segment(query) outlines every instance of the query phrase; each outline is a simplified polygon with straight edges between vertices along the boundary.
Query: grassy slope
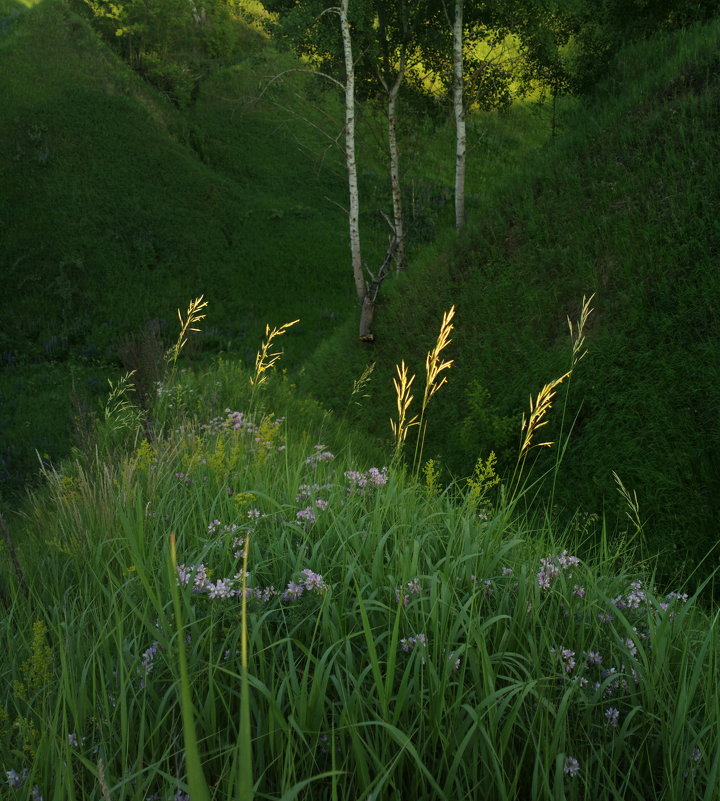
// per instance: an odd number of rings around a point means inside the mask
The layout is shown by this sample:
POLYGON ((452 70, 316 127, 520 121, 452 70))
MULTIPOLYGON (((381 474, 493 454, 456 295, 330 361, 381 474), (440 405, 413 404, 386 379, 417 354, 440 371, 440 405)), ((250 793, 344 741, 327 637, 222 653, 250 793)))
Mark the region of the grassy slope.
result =
POLYGON ((388 419, 395 409, 389 374, 402 357, 421 373, 424 353, 434 340, 442 313, 452 302, 458 306, 456 341, 450 354, 457 361, 432 413, 425 455, 438 456, 454 471, 469 472, 476 457, 496 448, 508 466, 515 460, 518 424, 529 394, 567 370, 570 349, 565 315, 576 318, 583 294, 597 293, 587 339, 588 354, 573 378, 569 411, 578 418, 561 477, 562 488, 556 500, 570 510, 602 511, 617 506, 611 471, 616 469, 627 486, 637 490, 651 548, 670 547, 676 552, 665 568, 687 553, 695 561, 716 541, 717 506, 720 495, 717 346, 720 336, 715 308, 719 292, 716 261, 720 239, 718 172, 714 167, 718 144, 718 49, 720 26, 716 23, 638 46, 622 54, 595 97, 564 119, 565 133, 536 158, 525 160, 471 217, 462 240, 418 261, 378 315, 378 345, 370 352, 350 343, 346 331, 320 349, 306 372, 307 384, 329 405, 337 403, 368 361, 376 361, 376 381, 361 417, 370 430, 388 437, 388 419))
MULTIPOLYGON (((173 319, 175 308, 203 291, 220 307, 221 317, 235 320, 225 333, 232 338, 246 326, 263 322, 272 303, 300 311, 304 299, 318 287, 296 246, 291 241, 292 263, 276 235, 286 218, 320 216, 312 201, 342 191, 342 175, 319 171, 310 159, 282 157, 298 134, 264 107, 251 106, 242 92, 243 66, 202 86, 200 100, 190 112, 182 114, 125 68, 84 23, 58 5, 46 2, 14 23, 2 41, 3 73, 13 78, 3 84, 3 105, 12 111, 3 120, 3 259, 8 266, 10 300, 4 300, 12 325, 5 329, 3 348, 27 350, 29 337, 41 354, 50 336, 66 336, 82 326, 91 330, 99 346, 112 345, 119 332, 158 314, 173 319), (267 273, 269 264, 276 264, 276 276, 267 273), (43 319, 32 315, 42 305, 43 319)), ((344 244, 331 223, 320 221, 311 225, 318 242, 338 259, 344 244)), ((262 69, 264 57, 255 55, 255 69, 262 69)), ((306 232, 307 222, 295 228, 306 232)))
MULTIPOLYGON (((165 346, 175 337, 175 310, 202 292, 210 304, 201 340, 207 351, 231 350, 245 361, 252 358, 263 325, 302 318, 283 341, 289 367, 294 370, 343 321, 357 316, 349 265, 345 214, 346 182, 341 153, 326 136, 339 134, 339 100, 311 77, 291 72, 256 100, 268 77, 297 64, 238 23, 237 34, 246 53, 233 66, 210 65, 190 106, 179 108, 133 73, 102 43, 88 25, 55 0, 41 0, 32 10, 4 0, 0 33, 1 102, 6 111, 0 120, 0 261, 5 282, 0 307, 4 325, 0 333, 0 490, 18 485, 37 469, 36 451, 53 462, 69 451, 73 414, 96 403, 121 368, 118 352, 144 348, 146 356, 125 358, 124 368, 147 368, 159 351, 152 338, 139 333, 151 319, 165 346)), ((412 240, 418 247, 451 223, 452 131, 448 125, 438 130, 403 117, 401 132, 412 240)), ((369 267, 380 263, 388 230, 377 209, 389 210, 384 127, 374 111, 362 110, 358 118, 364 255, 369 267)), ((538 125, 532 114, 520 112, 514 119, 493 119, 474 146, 499 169, 509 153, 527 148, 538 125)), ((475 204, 488 175, 469 174, 475 204)))
POLYGON ((151 445, 119 415, 98 431, 107 448, 69 461, 46 481, 11 527, 18 551, 15 571, 6 551, 0 564, 0 673, 7 691, 0 707, 0 768, 23 787, 2 797, 27 798, 33 785, 45 798, 99 799, 99 760, 113 799, 170 799, 192 788, 190 745, 180 714, 181 687, 194 704, 199 760, 212 798, 251 798, 232 787, 232 776, 251 774, 258 799, 408 798, 461 801, 600 799, 716 799, 720 751, 718 621, 697 600, 658 596, 633 558, 633 549, 602 550, 579 565, 569 553, 574 537, 511 505, 493 510, 491 495, 447 492, 414 481, 401 470, 368 472, 362 489, 351 472, 381 466, 358 439, 280 380, 251 393, 247 374, 227 362, 198 376, 181 373, 169 382, 156 421, 166 434, 151 445), (239 553, 248 548, 249 703, 242 699, 239 553), (196 589, 183 589, 177 621, 171 602, 176 580, 168 568, 168 533, 177 535, 177 561, 196 589), (187 655, 189 681, 178 667, 181 647, 187 655), (247 711, 251 735, 238 727, 247 711))
POLYGON ((343 215, 331 201, 342 201, 345 182, 332 154, 319 163, 324 147, 304 123, 296 121, 298 81, 289 80, 266 96, 292 109, 280 112, 270 103, 252 105, 245 102, 258 91, 259 78, 283 66, 250 38, 247 60, 205 82, 195 107, 181 112, 127 69, 84 23, 60 4, 46 0, 23 14, 9 8, 0 37, 1 102, 4 110, 0 124, 0 250, 3 274, 1 350, 2 366, 0 474, 8 487, 33 468, 35 448, 55 459, 68 449, 71 389, 86 399, 103 391, 108 362, 117 364, 117 344, 152 318, 168 321, 174 338, 175 309, 202 292, 210 302, 214 323, 204 338, 212 348, 239 346, 256 341, 266 321, 279 323, 299 316, 305 320, 285 339, 295 361, 329 333, 339 309, 352 303, 352 285, 345 278, 343 215), (305 155, 297 145, 298 131, 304 136, 305 155))

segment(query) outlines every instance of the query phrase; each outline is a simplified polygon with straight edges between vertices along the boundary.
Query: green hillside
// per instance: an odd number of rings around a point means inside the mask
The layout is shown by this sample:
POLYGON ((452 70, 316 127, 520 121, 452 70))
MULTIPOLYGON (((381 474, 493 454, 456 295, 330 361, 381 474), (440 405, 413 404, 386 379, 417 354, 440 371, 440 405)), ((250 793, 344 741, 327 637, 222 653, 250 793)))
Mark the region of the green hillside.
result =
MULTIPOLYGON (((583 297, 595 294, 586 340, 587 358, 579 363, 570 383, 564 433, 574 423, 554 499, 555 509, 566 517, 575 513, 625 515, 624 501, 616 491, 612 470, 637 494, 649 553, 670 549, 661 566, 671 572, 688 556, 691 569, 717 541, 716 524, 720 494, 720 418, 715 398, 720 379, 717 351, 720 340, 718 252, 720 245, 720 175, 717 171, 720 26, 717 22, 642 43, 622 52, 593 96, 561 117, 562 133, 538 154, 520 161, 473 212, 461 241, 417 259, 378 314, 378 342, 372 352, 353 344, 346 329, 319 349, 306 371, 306 383, 325 403, 339 408, 346 392, 368 362, 377 362, 369 400, 357 418, 378 436, 390 438, 389 418, 395 415, 395 397, 389 377, 401 359, 422 374, 424 354, 434 340, 444 310, 457 306, 455 342, 447 353, 456 360, 432 414, 425 450, 455 474, 468 475, 476 459, 494 449, 508 472, 517 457, 518 424, 531 396, 570 367, 570 342, 566 318, 576 321, 583 297)), ((561 391, 547 438, 557 440, 564 397, 561 391)), ((542 454, 538 468, 554 464, 555 454, 542 454)))
MULTIPOLYGON (((717 801, 720 785, 720 658, 716 519, 720 502, 718 255, 720 243, 720 20, 624 49, 591 96, 469 117, 468 224, 459 237, 452 229, 453 125, 408 103, 400 128, 411 264, 382 285, 373 344, 359 342, 347 244, 344 160, 327 135, 338 136, 338 100, 260 33, 239 4, 208 0, 208 17, 184 26, 168 9, 192 16, 184 0, 120 4, 152 23, 117 43, 108 15, 88 23, 88 5, 72 0, 0 1, 0 465, 0 795, 9 801, 339 801, 649 801, 717 801), (389 435, 398 410, 392 380, 401 361, 417 373, 407 422, 433 394, 403 449, 389 435), (428 386, 423 375, 426 352, 437 370, 428 386)), ((386 251, 388 196, 382 112, 363 104, 358 113, 364 259, 371 270, 386 251)), ((668 0, 641 7, 663 18, 668 0)), ((622 0, 601 0, 601 9, 622 12, 622 0)))
MULTIPOLYGON (((75 6, 49 0, 27 6, 5 1, 0 32, 0 102, 0 252, 5 290, 0 301, 0 481, 3 491, 20 487, 41 461, 54 465, 82 435, 107 391, 107 378, 132 369, 143 393, 150 393, 173 333, 177 310, 202 293, 209 302, 211 324, 191 342, 195 362, 221 352, 249 361, 265 324, 302 319, 285 337, 286 365, 305 389, 382 441, 388 441, 395 403, 390 376, 403 358, 418 372, 446 308, 457 306, 453 370, 434 407, 424 454, 445 466, 445 477, 469 475, 477 459, 495 451, 506 475, 516 461, 518 423, 532 395, 570 366, 566 317, 576 320, 584 296, 594 295, 586 343, 589 355, 578 364, 546 432, 553 441, 572 431, 551 503, 561 516, 607 514, 611 528, 626 515, 612 472, 637 494, 648 553, 673 549, 664 566, 673 570, 681 554, 696 564, 714 542, 718 501, 720 423, 713 399, 717 383, 717 239, 717 22, 652 39, 622 52, 592 95, 559 108, 551 139, 547 108, 516 105, 510 115, 474 115, 470 120, 468 226, 458 242, 452 230, 452 128, 440 118, 405 116, 401 122, 403 182, 411 241, 411 268, 383 284, 374 347, 355 342, 357 311, 350 274, 346 226, 346 181, 341 151, 328 139, 339 135, 340 100, 239 16, 225 19, 233 43, 190 76, 175 64, 186 83, 160 80, 157 65, 135 72, 103 41, 75 6), (377 364, 360 405, 350 401, 353 383, 370 363, 377 364)), ((359 110, 363 255, 372 270, 384 254, 388 229, 379 212, 389 210, 382 118, 365 105, 359 110)), ((538 475, 557 457, 538 449, 538 475)))
POLYGON ((247 339, 255 342, 266 324, 302 317, 286 343, 294 364, 333 329, 337 316, 352 307, 352 284, 346 278, 343 214, 344 179, 339 160, 308 122, 333 107, 334 98, 318 94, 315 111, 295 97, 309 81, 307 76, 290 76, 267 91, 264 102, 254 102, 268 76, 289 65, 267 49, 267 43, 237 20, 235 32, 247 51, 230 66, 216 66, 203 80, 201 92, 190 107, 180 108, 130 70, 66 4, 44 0, 31 9, 7 7, 0 32, 0 105, 0 255, 3 279, 0 344, 3 379, 0 391, 0 472, 4 486, 15 487, 37 469, 36 449, 52 461, 68 452, 73 418, 107 389, 106 378, 128 368, 152 373, 178 309, 203 292, 213 308, 214 327, 204 333, 203 344, 216 351, 233 347, 244 358, 247 339))
MULTIPOLYGON (((69 452, 78 420, 93 411, 119 372, 135 368, 146 388, 156 378, 163 351, 173 336, 177 309, 202 293, 209 302, 213 324, 192 342, 196 356, 229 351, 247 362, 265 325, 301 319, 284 340, 288 368, 295 371, 341 322, 357 315, 348 254, 345 165, 338 140, 342 117, 338 96, 287 54, 281 54, 240 15, 226 20, 224 57, 199 58, 194 72, 170 56, 161 75, 180 76, 175 82, 152 73, 146 81, 103 41, 81 13, 84 4, 41 0, 30 8, 5 0, 0 21, 0 101, 5 111, 0 119, 0 261, 5 281, 0 303, 3 325, 0 331, 0 488, 16 489, 38 470, 36 450, 48 465, 69 452)), ((448 124, 403 118, 400 129, 411 235, 416 250, 451 225, 452 131, 448 124)), ((382 120, 368 107, 359 117, 364 258, 372 269, 381 261, 387 242, 387 226, 379 212, 390 208, 382 120)), ((483 117, 467 184, 476 192, 488 182, 487 154, 495 170, 546 134, 543 116, 518 109, 513 117, 483 117)))

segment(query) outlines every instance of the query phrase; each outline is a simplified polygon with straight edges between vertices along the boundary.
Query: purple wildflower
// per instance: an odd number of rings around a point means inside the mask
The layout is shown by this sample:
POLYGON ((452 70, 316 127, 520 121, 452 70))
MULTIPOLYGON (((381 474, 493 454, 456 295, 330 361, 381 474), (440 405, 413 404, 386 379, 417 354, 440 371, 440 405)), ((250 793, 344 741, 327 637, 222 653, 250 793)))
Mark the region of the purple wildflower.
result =
POLYGON ((578 760, 573 757, 569 756, 564 760, 563 768, 563 772, 573 777, 577 776, 580 770, 580 766, 578 760))
POLYGON ((326 590, 327 586, 322 576, 309 569, 305 569, 301 571, 301 581, 307 591, 319 591, 326 590))
POLYGON ((233 596, 233 592, 231 579, 224 578, 217 581, 214 585, 211 582, 208 591, 208 597, 212 599, 226 599, 233 596))
POLYGON ((306 523, 310 525, 314 524, 316 520, 316 517, 314 512, 312 506, 309 506, 304 509, 297 512, 296 516, 299 521, 306 523))
POLYGON ((304 585, 297 584, 291 580, 282 595, 282 600, 285 602, 297 601, 303 594, 305 590, 304 585))
POLYGON ((6 771, 7 782, 9 786, 16 788, 21 787, 27 775, 27 769, 24 769, 21 775, 16 770, 10 770, 6 771))
POLYGON ((417 645, 422 646, 426 646, 426 636, 423 632, 419 634, 405 638, 400 639, 400 646, 403 651, 408 652, 412 650, 417 645))
POLYGON ((314 448, 316 452, 305 460, 305 463, 312 466, 316 466, 320 462, 333 460, 335 457, 333 453, 326 450, 324 445, 315 445, 314 448))
POLYGON ((569 674, 573 671, 576 665, 575 652, 569 649, 563 649, 561 653, 562 659, 565 664, 565 672, 569 674))
POLYGON ((351 471, 345 471, 344 476, 354 488, 362 489, 371 486, 384 486, 388 480, 387 467, 380 468, 372 467, 367 472, 351 471))
MULTIPOLYGON (((146 674, 151 672, 153 668, 153 661, 155 657, 160 649, 159 643, 155 640, 150 647, 144 651, 141 662, 141 665, 146 674)), ((69 739, 74 736, 77 741, 76 735, 69 735, 69 739)), ((76 746, 77 742, 74 743, 76 746)))
POLYGON ((205 592, 210 588, 211 584, 208 578, 205 566, 201 563, 194 568, 195 572, 193 587, 194 592, 205 592))
POLYGON ((613 727, 617 727, 619 720, 619 709, 611 707, 606 710, 605 715, 606 721, 609 726, 613 727))
POLYGON ((403 604, 403 606, 407 607, 411 595, 416 594, 420 594, 421 590, 419 577, 416 577, 406 584, 407 587, 396 590, 396 601, 403 604))
POLYGON ((178 583, 180 586, 187 587, 189 583, 190 577, 191 569, 186 567, 183 563, 179 565, 177 565, 178 583))

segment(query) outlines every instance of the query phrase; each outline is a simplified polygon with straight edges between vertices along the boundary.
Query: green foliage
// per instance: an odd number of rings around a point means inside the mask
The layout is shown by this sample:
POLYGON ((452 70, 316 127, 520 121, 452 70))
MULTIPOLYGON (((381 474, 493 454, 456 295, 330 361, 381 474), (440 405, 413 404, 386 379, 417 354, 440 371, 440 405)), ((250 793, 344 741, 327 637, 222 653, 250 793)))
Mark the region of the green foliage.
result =
MULTIPOLYGON (((570 357, 566 318, 577 319, 582 297, 597 291, 585 345, 589 355, 576 366, 567 396, 566 433, 572 428, 561 466, 555 505, 569 512, 607 513, 609 525, 624 526, 625 509, 613 483, 613 469, 637 492, 649 553, 662 554, 658 567, 667 581, 684 570, 710 571, 717 561, 715 546, 720 444, 713 397, 720 375, 711 352, 720 335, 710 300, 720 292, 713 260, 720 229, 708 199, 715 194, 715 173, 708 168, 696 173, 688 165, 711 165, 717 145, 717 50, 720 29, 715 22, 641 44, 622 53, 591 100, 568 108, 559 119, 564 134, 504 175, 469 214, 465 238, 414 262, 413 273, 394 282, 377 324, 376 370, 389 375, 402 358, 415 373, 438 315, 451 303, 457 303, 457 367, 435 411, 425 450, 459 476, 468 475, 479 455, 495 450, 504 476, 518 454, 514 442, 529 393, 565 371, 570 357)), ((356 370, 353 347, 339 337, 319 350, 305 372, 322 400, 338 409, 332 393, 344 394, 356 370), (333 375, 332 388, 325 391, 315 379, 325 372, 333 375)), ((389 389, 376 394, 365 418, 370 431, 382 436, 395 401, 389 389)), ((535 452, 537 476, 554 468, 556 454, 535 452)), ((558 442, 560 414, 549 422, 545 439, 558 442)))
POLYGON ((163 409, 163 436, 128 453, 126 443, 100 459, 71 460, 35 494, 12 525, 30 590, 28 597, 10 580, 0 630, 0 672, 35 693, 12 691, 0 711, 0 734, 8 776, 25 790, 76 798, 169 796, 192 789, 194 797, 322 799, 409 795, 442 801, 588 797, 600 787, 617 797, 711 799, 718 789, 718 618, 703 611, 703 596, 660 595, 636 563, 624 571, 607 551, 580 563, 566 548, 594 522, 580 519, 572 530, 553 531, 542 516, 487 502, 497 481, 494 454, 479 462, 469 485, 438 492, 436 466, 428 465, 425 481, 411 480, 405 472, 368 469, 363 444, 276 375, 267 380, 262 405, 253 406, 248 370, 224 361, 212 369, 172 378, 202 393, 199 418, 172 407, 163 409), (62 541, 81 543, 75 550, 47 547, 49 529, 62 541), (209 454, 237 454, 215 465, 209 454))
POLYGON ((484 461, 480 456, 476 463, 472 474, 467 481, 467 492, 466 501, 469 507, 477 512, 480 516, 485 518, 494 513, 495 507, 491 499, 487 497, 489 492, 500 483, 500 478, 496 471, 497 457, 492 450, 484 461))

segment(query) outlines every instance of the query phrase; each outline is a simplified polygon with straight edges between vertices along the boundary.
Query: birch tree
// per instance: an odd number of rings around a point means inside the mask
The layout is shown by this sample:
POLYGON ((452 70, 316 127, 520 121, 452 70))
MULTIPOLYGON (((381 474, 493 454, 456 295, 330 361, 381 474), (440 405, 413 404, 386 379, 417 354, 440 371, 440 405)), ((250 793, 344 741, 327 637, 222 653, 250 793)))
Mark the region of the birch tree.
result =
POLYGON ((464 4, 463 0, 455 0, 452 22, 453 104, 456 133, 455 164, 455 221, 456 229, 460 230, 465 224, 465 183, 466 161, 466 135, 464 89, 463 58, 463 16, 464 4))
POLYGON ((465 184, 467 157, 467 133, 466 120, 469 94, 473 106, 485 110, 503 107, 509 103, 511 75, 506 65, 502 64, 504 49, 502 42, 510 31, 508 24, 508 7, 521 14, 521 4, 507 0, 481 0, 467 4, 462 0, 428 0, 426 11, 428 22, 423 28, 418 42, 425 65, 439 76, 445 85, 451 100, 455 134, 455 158, 454 193, 456 230, 461 230, 465 223, 465 184), (482 44, 491 55, 479 56, 476 49, 482 44))
MULTIPOLYGON (((323 74, 342 87, 344 98, 344 145, 348 182, 348 221, 352 271, 356 294, 360 307, 359 339, 368 342, 373 341, 372 327, 379 288, 386 276, 392 259, 397 253, 403 239, 402 214, 399 186, 398 156, 394 113, 398 92, 404 76, 404 65, 392 84, 387 83, 389 107, 393 109, 393 122, 389 124, 392 156, 394 231, 386 256, 376 273, 366 278, 362 256, 360 229, 360 203, 358 181, 355 128, 356 114, 356 57, 353 51, 353 23, 356 30, 364 32, 362 39, 365 44, 377 39, 377 30, 372 33, 376 17, 370 0, 359 0, 351 21, 350 0, 340 0, 340 6, 320 8, 316 0, 271 0, 266 4, 269 9, 285 15, 286 24, 285 31, 297 52, 311 55, 320 61, 324 68, 323 74), (339 22, 339 38, 320 26, 321 21, 334 14, 339 22), (341 81, 335 75, 341 71, 343 76, 341 81)), ((363 50, 366 65, 362 75, 367 78, 368 66, 377 48, 366 46, 363 50)))

